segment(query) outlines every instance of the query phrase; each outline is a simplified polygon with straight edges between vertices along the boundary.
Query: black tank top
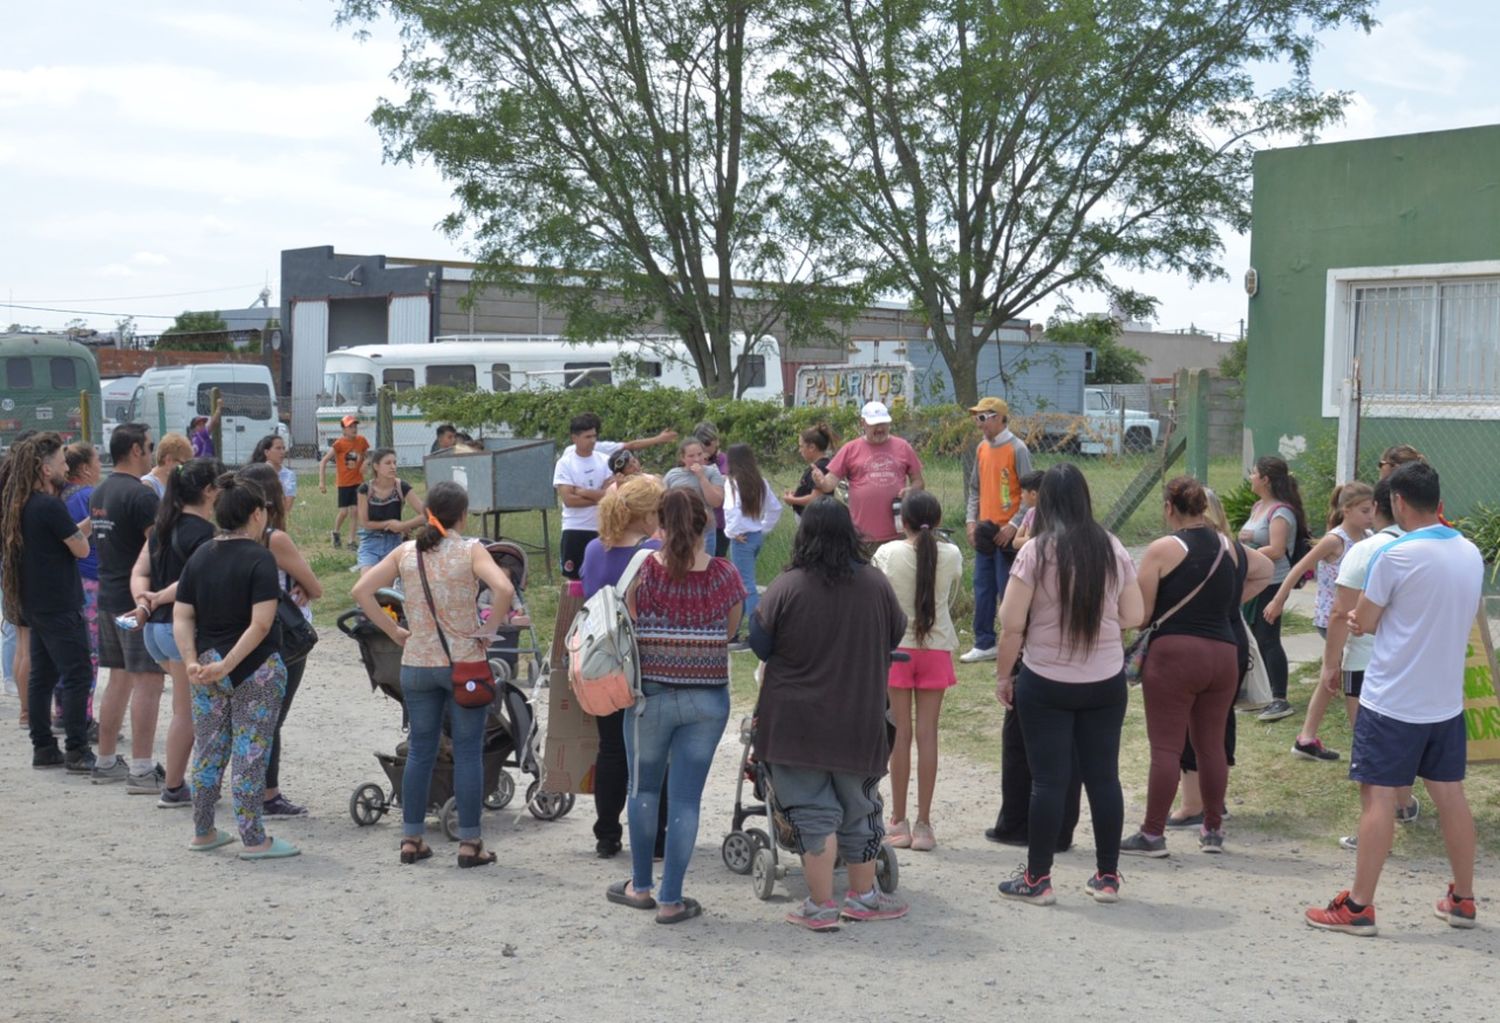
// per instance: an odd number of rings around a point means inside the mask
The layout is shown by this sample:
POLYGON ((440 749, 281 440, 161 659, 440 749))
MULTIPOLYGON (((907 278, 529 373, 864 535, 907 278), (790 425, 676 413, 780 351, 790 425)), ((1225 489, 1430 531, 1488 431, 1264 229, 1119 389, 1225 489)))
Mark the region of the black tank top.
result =
MULTIPOLYGON (((1234 561, 1226 551, 1209 579, 1187 604, 1173 614, 1158 630, 1156 635, 1189 635, 1236 644, 1237 637, 1231 623, 1231 615, 1235 614, 1246 571, 1243 549, 1236 540, 1234 561)), ((1154 621, 1172 608, 1203 582, 1222 545, 1221 535, 1211 527, 1180 529, 1173 536, 1186 547, 1187 554, 1183 561, 1160 580, 1152 615, 1154 621)))

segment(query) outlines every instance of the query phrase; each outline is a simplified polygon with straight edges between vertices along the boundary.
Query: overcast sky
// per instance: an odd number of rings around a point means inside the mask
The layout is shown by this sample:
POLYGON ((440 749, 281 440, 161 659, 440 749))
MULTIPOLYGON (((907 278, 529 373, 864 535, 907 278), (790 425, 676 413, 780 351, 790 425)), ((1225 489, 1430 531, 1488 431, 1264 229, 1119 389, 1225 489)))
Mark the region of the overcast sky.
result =
MULTIPOLYGON (((379 141, 367 118, 378 96, 399 94, 388 76, 398 54, 389 33, 363 43, 331 25, 333 6, 320 0, 209 4, 141 0, 25 5, 7 11, 0 85, 0 321, 59 327, 76 315, 105 330, 122 314, 133 314, 141 331, 162 327, 180 310, 248 306, 266 283, 277 301, 280 250, 329 243, 341 251, 439 259, 467 259, 462 240, 450 240, 433 227, 451 208, 448 189, 434 171, 382 164, 379 141)), ((1314 68, 1319 86, 1356 94, 1346 122, 1325 137, 1343 140, 1500 122, 1500 68, 1492 50, 1500 31, 1500 8, 1490 0, 1390 0, 1377 10, 1383 25, 1368 36, 1350 31, 1328 38, 1314 68)), ((1229 282, 1195 287, 1167 275, 1145 275, 1133 283, 1160 299, 1160 326, 1235 332, 1246 305, 1239 281, 1248 259, 1248 238, 1224 239, 1229 282)), ((1102 308, 1098 298, 1079 297, 1081 309, 1102 308)))

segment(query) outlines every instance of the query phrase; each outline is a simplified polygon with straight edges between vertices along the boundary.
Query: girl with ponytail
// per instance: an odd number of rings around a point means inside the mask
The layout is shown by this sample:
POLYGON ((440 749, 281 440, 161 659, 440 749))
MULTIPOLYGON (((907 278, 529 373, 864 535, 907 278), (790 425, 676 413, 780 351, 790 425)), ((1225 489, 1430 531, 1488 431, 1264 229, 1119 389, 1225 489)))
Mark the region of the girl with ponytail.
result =
POLYGON ((173 637, 173 618, 177 587, 184 566, 195 551, 216 534, 211 515, 218 492, 216 482, 226 469, 214 458, 201 458, 175 464, 169 472, 152 532, 133 569, 129 587, 138 608, 145 608, 143 639, 148 652, 172 678, 172 714, 166 738, 165 776, 158 805, 163 808, 185 808, 193 805, 185 778, 194 739, 192 715, 192 692, 185 663, 173 637))
POLYGON ((902 501, 901 514, 905 537, 880 546, 871 563, 886 575, 909 624, 898 648, 910 659, 891 663, 888 680, 890 701, 896 732, 889 765, 892 789, 891 821, 885 838, 891 846, 929 852, 937 845, 930 815, 938 764, 938 727, 944 691, 956 683, 952 656, 959 640, 949 611, 963 575, 960 549, 939 535, 943 512, 938 498, 922 490, 910 492, 902 501), (917 816, 913 825, 906 817, 913 734, 913 703, 915 707, 915 735, 918 757, 917 816))

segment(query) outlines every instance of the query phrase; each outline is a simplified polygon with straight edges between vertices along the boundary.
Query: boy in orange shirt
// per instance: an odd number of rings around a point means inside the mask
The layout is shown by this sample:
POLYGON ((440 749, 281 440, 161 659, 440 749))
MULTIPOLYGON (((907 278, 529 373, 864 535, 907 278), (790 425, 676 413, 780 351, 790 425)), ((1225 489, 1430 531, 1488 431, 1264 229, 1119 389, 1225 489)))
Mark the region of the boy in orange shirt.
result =
POLYGON ((370 445, 367 439, 359 435, 359 419, 353 415, 347 415, 341 420, 342 436, 334 441, 319 464, 320 492, 326 494, 326 467, 330 460, 336 460, 337 515, 331 536, 334 548, 341 547, 341 529, 347 517, 351 524, 351 547, 354 543, 358 487, 363 481, 363 471, 366 455, 370 445))

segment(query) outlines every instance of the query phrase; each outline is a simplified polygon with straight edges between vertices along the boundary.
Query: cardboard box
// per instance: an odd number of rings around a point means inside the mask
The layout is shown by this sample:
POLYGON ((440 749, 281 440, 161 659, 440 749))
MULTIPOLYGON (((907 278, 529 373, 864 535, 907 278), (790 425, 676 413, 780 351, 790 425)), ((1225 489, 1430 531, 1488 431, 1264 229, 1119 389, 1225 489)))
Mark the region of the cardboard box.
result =
POLYGON ((582 597, 565 593, 560 598, 555 628, 549 677, 549 705, 545 734, 542 791, 552 793, 591 794, 594 790, 594 769, 599 747, 596 719, 579 707, 567 679, 566 657, 562 650, 562 639, 582 602, 582 597))

